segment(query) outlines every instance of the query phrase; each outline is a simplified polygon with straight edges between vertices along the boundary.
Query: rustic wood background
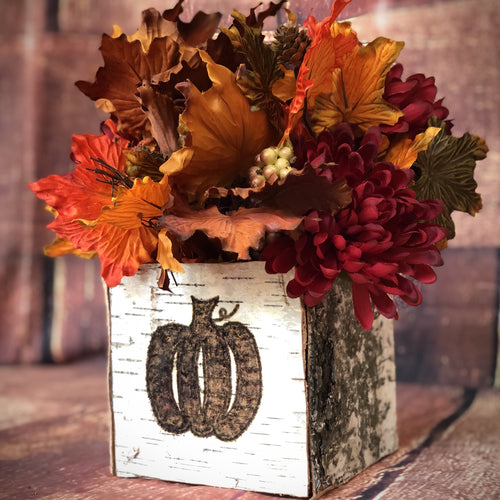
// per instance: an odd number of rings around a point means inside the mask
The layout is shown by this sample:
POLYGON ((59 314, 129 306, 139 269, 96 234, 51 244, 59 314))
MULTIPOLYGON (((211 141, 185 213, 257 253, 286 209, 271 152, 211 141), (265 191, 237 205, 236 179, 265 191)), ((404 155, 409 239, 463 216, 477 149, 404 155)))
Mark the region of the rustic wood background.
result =
MULTIPOLYGON (((130 34, 139 26, 141 10, 153 6, 161 10, 173 6, 174 0, 0 0, 0 146, 2 153, 0 245, 1 301, 0 363, 65 361, 93 352, 106 350, 107 341, 105 302, 96 262, 69 257, 52 260, 44 257, 40 249, 53 238, 45 226, 52 218, 29 190, 26 184, 51 173, 63 173, 72 168, 69 156, 72 133, 96 133, 103 114, 95 110, 93 104, 73 86, 77 79, 92 79, 101 59, 98 49, 101 32, 110 32, 114 22, 130 34)), ((484 209, 475 219, 461 214, 455 218, 459 234, 444 254, 446 266, 439 270, 438 283, 424 288, 424 304, 418 308, 403 308, 396 329, 398 380, 476 386, 493 384, 498 350, 499 230, 500 178, 497 172, 500 160, 499 84, 500 78, 500 3, 496 0, 354 0, 345 10, 345 16, 359 16, 354 25, 361 39, 369 40, 379 35, 405 40, 406 46, 400 58, 405 66, 405 76, 418 71, 436 77, 439 94, 451 111, 455 135, 470 130, 485 138, 490 148, 489 157, 477 167, 478 190, 484 197, 484 209)), ((223 12, 225 25, 233 7, 245 12, 257 2, 246 0, 186 0, 184 19, 188 19, 199 9, 223 12)), ((318 19, 329 12, 330 0, 306 1, 290 3, 302 20, 311 9, 318 19)))
MULTIPOLYGON (((5 499, 86 500, 114 499, 127 500, 173 499, 179 500, 294 500, 288 497, 138 478, 129 479, 113 476, 110 472, 109 442, 111 417, 108 396, 105 357, 101 356, 62 365, 48 365, 0 366, 0 497, 5 499)), ((500 391, 489 388, 475 390, 452 386, 433 386, 401 382, 397 387, 399 449, 345 484, 324 495, 320 500, 415 500, 492 500, 500 497, 500 391)))

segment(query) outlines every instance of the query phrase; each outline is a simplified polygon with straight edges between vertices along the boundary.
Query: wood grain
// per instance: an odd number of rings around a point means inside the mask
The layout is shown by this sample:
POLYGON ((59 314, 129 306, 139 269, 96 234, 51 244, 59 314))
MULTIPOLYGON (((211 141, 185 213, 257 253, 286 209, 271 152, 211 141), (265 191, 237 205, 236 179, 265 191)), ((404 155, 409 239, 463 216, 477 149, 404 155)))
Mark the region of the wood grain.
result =
POLYGON ((496 362, 497 340, 497 308, 499 284, 499 270, 498 251, 493 248, 449 248, 443 252, 444 266, 437 269, 437 283, 421 286, 424 302, 418 307, 410 307, 400 303, 401 319, 396 322, 396 355, 399 380, 416 381, 426 383, 455 384, 473 387, 492 385, 496 362))
MULTIPOLYGON (((102 357, 65 365, 0 367, 0 498, 86 499, 119 498, 126 500, 144 500, 154 498, 170 498, 196 500, 267 500, 284 497, 211 487, 186 485, 155 480, 118 478, 109 471, 109 414, 107 391, 106 360, 102 357)), ((429 386, 398 383, 399 450, 380 461, 347 483, 324 495, 321 500, 388 498, 433 498, 432 492, 443 492, 442 498, 482 498, 497 498, 500 494, 500 472, 497 467, 500 452, 498 414, 500 410, 500 391, 481 389, 475 397, 464 398, 464 390, 459 387, 429 386), (393 481, 381 480, 392 473, 393 481)))

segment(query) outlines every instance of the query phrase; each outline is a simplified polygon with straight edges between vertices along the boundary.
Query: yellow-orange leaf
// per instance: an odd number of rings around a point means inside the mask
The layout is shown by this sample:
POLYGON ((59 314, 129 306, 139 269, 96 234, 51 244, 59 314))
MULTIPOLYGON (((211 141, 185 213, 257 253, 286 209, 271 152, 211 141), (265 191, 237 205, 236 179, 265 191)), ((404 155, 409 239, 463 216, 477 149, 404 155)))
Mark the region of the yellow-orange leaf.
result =
POLYGON ((158 247, 158 232, 156 228, 156 223, 162 214, 162 207, 167 204, 169 200, 170 188, 167 182, 156 183, 146 177, 142 179, 135 179, 132 189, 121 189, 113 207, 105 207, 97 220, 88 224, 89 232, 94 235, 93 247, 96 251, 101 261, 101 272, 108 286, 116 286, 121 280, 122 276, 134 275, 141 264, 152 261, 158 247))
POLYGON ((406 135, 397 140, 391 147, 384 159, 384 161, 389 161, 401 168, 410 168, 417 158, 419 151, 425 151, 430 143, 439 132, 441 128, 435 127, 428 127, 424 132, 417 135, 413 140, 408 138, 406 135))
POLYGON ((332 87, 332 75, 335 69, 343 67, 347 54, 351 52, 358 44, 356 34, 351 28, 351 22, 342 22, 344 23, 333 22, 327 29, 323 28, 324 32, 317 42, 312 44, 310 54, 306 54, 305 61, 309 69, 309 78, 315 82, 307 94, 308 100, 308 106, 313 107, 315 98, 319 95, 331 93, 332 87))
POLYGON ((148 176, 143 179, 139 178, 135 179, 132 189, 121 189, 113 207, 105 207, 96 223, 106 223, 114 225, 126 230, 136 229, 144 225, 153 225, 162 214, 162 207, 169 202, 170 187, 166 181, 158 183, 152 181, 148 176))
POLYGON ((313 130, 318 133, 326 129, 332 129, 340 123, 347 122, 357 127, 358 131, 365 132, 370 126, 383 124, 392 125, 396 123, 403 112, 386 102, 383 97, 386 75, 402 49, 403 43, 380 37, 366 46, 358 45, 345 56, 342 67, 335 68, 332 73, 330 93, 317 96, 314 105, 314 111, 312 115, 313 130))
POLYGON ((178 189, 190 195, 200 197, 210 186, 229 185, 238 175, 245 175, 252 164, 255 156, 263 149, 273 143, 272 132, 265 113, 261 111, 251 111, 249 104, 237 85, 234 74, 226 68, 213 62, 209 55, 201 51, 201 57, 207 64, 208 74, 214 85, 207 91, 202 93, 192 83, 182 83, 177 86, 186 97, 186 109, 182 115, 182 119, 190 132, 186 140, 186 146, 172 155, 161 167, 162 172, 172 177, 178 189), (191 154, 191 160, 186 160, 191 154))
POLYGON ((284 74, 283 78, 280 79, 275 82, 272 87, 272 91, 273 95, 279 99, 284 102, 291 100, 295 96, 296 90, 296 80, 293 69, 287 69, 283 66, 280 66, 284 74))
POLYGON ((181 264, 175 258, 172 251, 172 243, 170 239, 167 234, 167 229, 162 229, 158 236, 158 245, 157 260, 161 265, 163 270, 169 270, 177 272, 183 273, 184 271, 181 264))
POLYGON ((66 238, 56 238, 52 243, 44 248, 44 252, 47 256, 55 258, 60 256, 69 254, 73 254, 79 257, 89 259, 93 258, 97 255, 95 251, 89 251, 87 252, 80 249, 74 247, 70 240, 66 238))
POLYGON ((350 0, 335 0, 332 6, 330 16, 319 23, 310 15, 303 26, 308 28, 308 33, 312 40, 311 44, 307 50, 297 78, 296 89, 296 94, 290 106, 289 119, 282 142, 284 142, 301 117, 304 111, 304 104, 307 98, 308 107, 313 105, 315 97, 323 92, 329 93, 331 89, 331 75, 334 69, 343 64, 346 54, 354 48, 358 43, 355 32, 351 30, 350 23, 335 23, 337 17, 350 0))

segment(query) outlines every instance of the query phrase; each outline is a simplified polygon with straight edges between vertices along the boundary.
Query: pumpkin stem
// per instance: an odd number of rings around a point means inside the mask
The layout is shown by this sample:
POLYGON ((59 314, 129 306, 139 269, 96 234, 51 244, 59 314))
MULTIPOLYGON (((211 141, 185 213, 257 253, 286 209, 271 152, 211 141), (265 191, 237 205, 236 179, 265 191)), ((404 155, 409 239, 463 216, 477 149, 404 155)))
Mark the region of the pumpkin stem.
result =
POLYGON ((225 308, 220 308, 219 311, 219 317, 217 318, 213 318, 213 321, 223 321, 228 319, 235 315, 236 313, 239 309, 239 304, 236 304, 233 310, 229 314, 225 308))

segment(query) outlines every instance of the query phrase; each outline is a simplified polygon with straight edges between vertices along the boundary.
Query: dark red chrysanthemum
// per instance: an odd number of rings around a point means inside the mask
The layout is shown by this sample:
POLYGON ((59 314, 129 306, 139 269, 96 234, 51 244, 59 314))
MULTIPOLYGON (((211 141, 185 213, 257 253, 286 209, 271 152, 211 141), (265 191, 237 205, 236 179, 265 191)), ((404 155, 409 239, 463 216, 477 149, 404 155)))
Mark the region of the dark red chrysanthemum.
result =
POLYGON ((342 124, 332 133, 326 133, 319 136, 316 152, 308 147, 303 147, 303 155, 312 163, 319 160, 318 173, 334 180, 345 178, 352 190, 352 203, 334 215, 324 212, 312 211, 305 217, 303 234, 295 241, 288 236, 277 240, 264 249, 262 256, 268 272, 286 272, 295 266, 295 275, 286 288, 288 295, 293 298, 302 296, 306 305, 313 306, 320 302, 341 272, 345 272, 351 279, 355 315, 365 329, 371 328, 373 320, 372 304, 386 317, 397 318, 397 310, 391 296, 397 295, 410 305, 418 305, 423 299, 413 280, 425 283, 433 282, 436 277, 432 267, 442 265, 442 259, 435 245, 447 232, 439 226, 430 223, 444 208, 439 200, 418 201, 413 190, 408 188, 414 173, 409 169, 401 169, 388 162, 376 162, 377 147, 380 140, 380 131, 375 128, 369 129, 356 150, 349 125, 342 124))
MULTIPOLYGON (((386 78, 385 85, 384 99, 404 112, 404 114, 394 126, 380 126, 383 133, 408 133, 410 138, 414 138, 417 134, 422 132, 426 129, 428 120, 432 115, 436 115, 440 120, 445 120, 449 113, 448 109, 442 105, 443 99, 435 101, 437 90, 434 77, 426 77, 422 74, 416 74, 409 76, 404 82, 401 78, 403 71, 403 66, 398 63, 391 68, 386 78)), ((446 120, 446 129, 449 134, 452 126, 451 120, 446 120)))

